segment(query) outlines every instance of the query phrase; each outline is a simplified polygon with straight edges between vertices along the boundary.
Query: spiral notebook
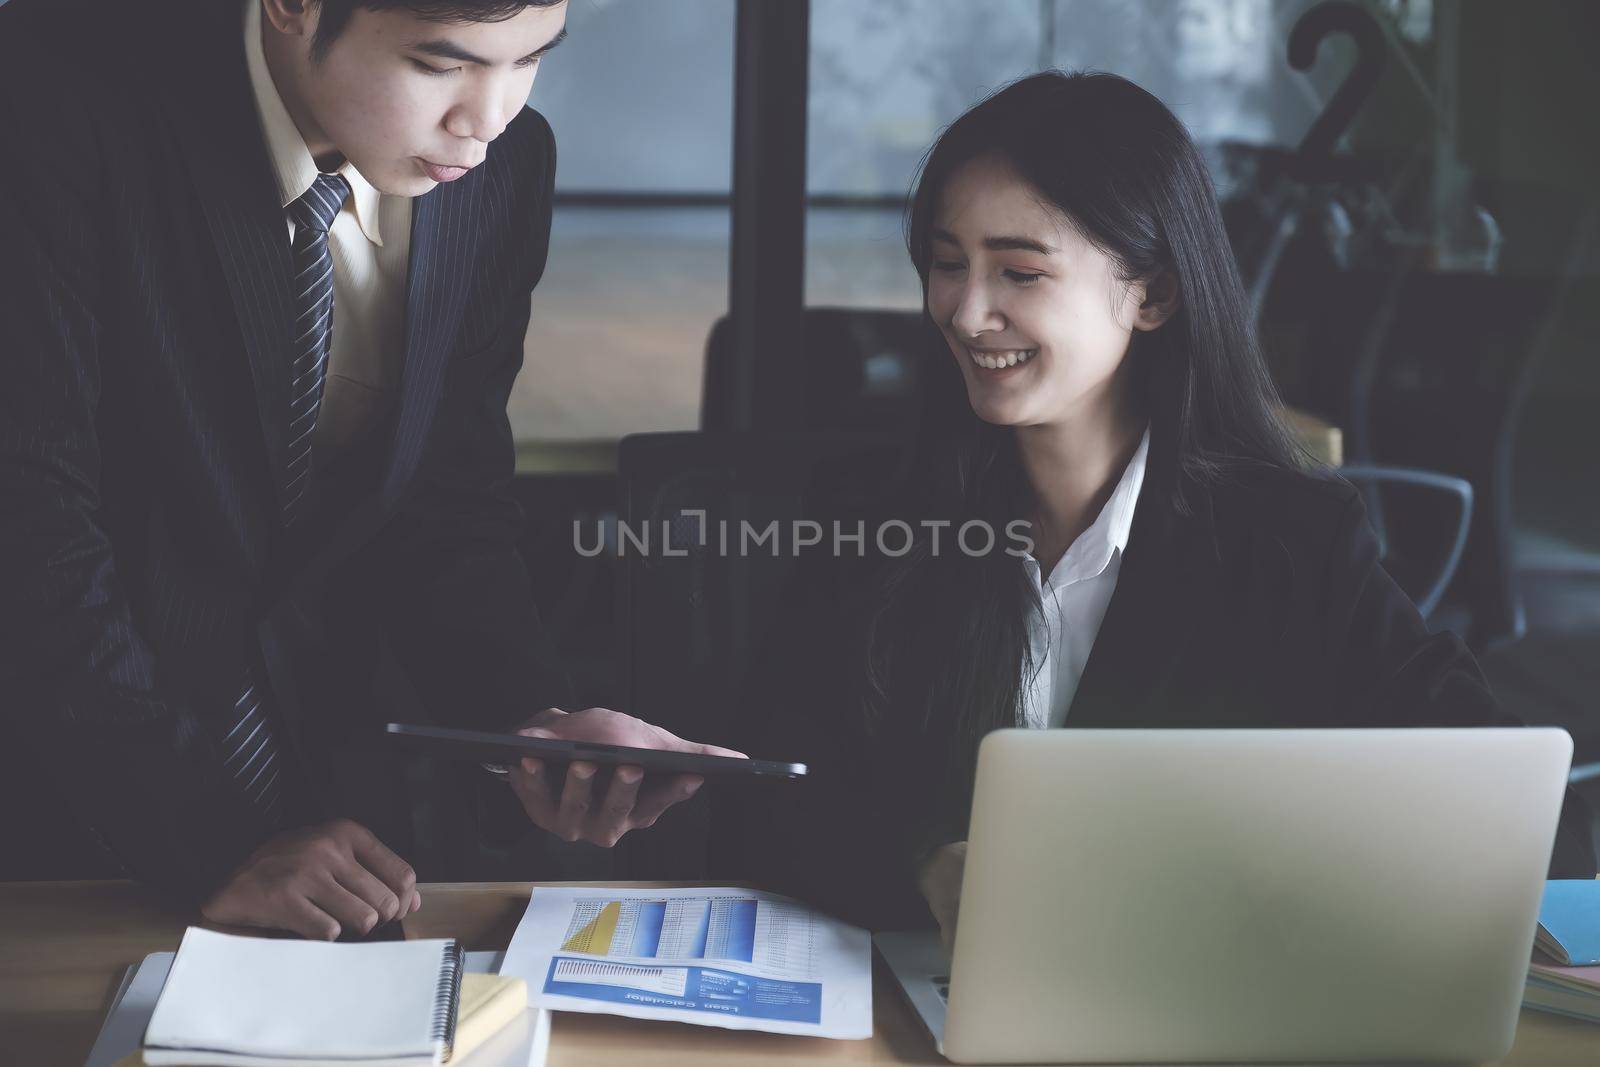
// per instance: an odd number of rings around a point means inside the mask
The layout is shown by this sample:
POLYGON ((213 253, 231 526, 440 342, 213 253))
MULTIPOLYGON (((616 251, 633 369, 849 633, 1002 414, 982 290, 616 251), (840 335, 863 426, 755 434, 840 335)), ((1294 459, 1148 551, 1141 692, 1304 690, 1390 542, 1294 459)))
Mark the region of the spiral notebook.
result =
POLYGON ((152 1067, 211 1064, 227 1067, 286 1067, 302 1060, 338 1061, 353 1067, 417 1067, 448 1062, 452 1050, 463 964, 459 943, 451 939, 345 944, 238 937, 191 927, 185 934, 145 1034, 143 1059, 152 1067))

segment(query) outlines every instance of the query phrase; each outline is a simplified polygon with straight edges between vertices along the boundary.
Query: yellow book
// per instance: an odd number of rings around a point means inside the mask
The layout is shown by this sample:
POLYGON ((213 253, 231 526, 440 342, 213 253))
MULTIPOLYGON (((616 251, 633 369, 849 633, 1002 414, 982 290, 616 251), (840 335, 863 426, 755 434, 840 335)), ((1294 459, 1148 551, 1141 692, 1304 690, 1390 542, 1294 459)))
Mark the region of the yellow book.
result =
POLYGON ((453 1054, 450 1063, 457 1064, 527 1010, 528 1000, 526 982, 518 977, 468 973, 463 976, 453 1054))
MULTIPOLYGON (((450 1064, 460 1065, 493 1036, 527 1010, 527 988, 523 978, 466 972, 462 977, 455 1039, 450 1064)), ((145 1067, 145 1061, 139 1051, 118 1060, 115 1067, 145 1067)), ((312 1061, 294 1061, 310 1067, 312 1061)))

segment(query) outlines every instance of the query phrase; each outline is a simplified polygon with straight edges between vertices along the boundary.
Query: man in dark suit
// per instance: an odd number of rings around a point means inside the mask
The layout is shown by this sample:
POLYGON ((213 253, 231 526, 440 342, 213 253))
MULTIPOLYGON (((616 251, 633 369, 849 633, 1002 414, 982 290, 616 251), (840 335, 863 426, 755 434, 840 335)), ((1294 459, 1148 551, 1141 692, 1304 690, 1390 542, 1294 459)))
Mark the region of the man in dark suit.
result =
MULTIPOLYGON (((390 714, 373 683, 383 663, 397 664, 422 710, 446 723, 690 751, 715 751, 604 708, 565 714, 571 694, 548 653, 514 542, 520 514, 506 493, 514 461, 506 409, 548 243, 556 149, 545 119, 524 107, 542 56, 564 36, 564 0, 15 0, 0 10, 0 691, 9 739, 64 802, 132 874, 197 903, 215 921, 275 926, 325 938, 400 916, 419 905, 411 868, 351 814, 383 807, 358 774, 363 742, 390 714)), ((534 823, 565 838, 611 844, 694 791, 696 779, 643 783, 637 769, 620 769, 601 796, 592 765, 575 765, 558 794, 533 762, 512 770, 509 785, 534 823)))

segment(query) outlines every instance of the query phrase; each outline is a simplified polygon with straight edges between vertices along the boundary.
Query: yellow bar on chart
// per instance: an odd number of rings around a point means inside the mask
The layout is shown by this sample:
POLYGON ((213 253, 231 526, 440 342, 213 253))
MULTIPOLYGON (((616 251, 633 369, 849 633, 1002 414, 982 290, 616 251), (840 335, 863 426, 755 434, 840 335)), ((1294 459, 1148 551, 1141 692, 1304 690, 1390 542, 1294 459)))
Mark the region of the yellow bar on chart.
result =
POLYGON ((612 900, 604 905, 597 916, 574 933, 562 946, 562 951, 596 955, 609 955, 620 913, 620 903, 612 900))

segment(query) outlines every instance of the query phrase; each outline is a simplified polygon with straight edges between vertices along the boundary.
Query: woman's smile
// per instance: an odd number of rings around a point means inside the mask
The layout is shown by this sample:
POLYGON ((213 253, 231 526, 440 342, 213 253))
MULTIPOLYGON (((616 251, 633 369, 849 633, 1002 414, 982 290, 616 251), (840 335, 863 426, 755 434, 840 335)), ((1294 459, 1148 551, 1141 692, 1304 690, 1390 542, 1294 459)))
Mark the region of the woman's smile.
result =
POLYGON ((993 348, 981 349, 968 346, 966 350, 969 358, 974 366, 980 369, 995 371, 1005 371, 1022 365, 1030 361, 1038 352, 1038 348, 1016 349, 997 349, 993 348))

